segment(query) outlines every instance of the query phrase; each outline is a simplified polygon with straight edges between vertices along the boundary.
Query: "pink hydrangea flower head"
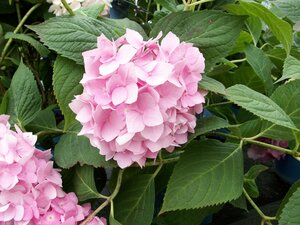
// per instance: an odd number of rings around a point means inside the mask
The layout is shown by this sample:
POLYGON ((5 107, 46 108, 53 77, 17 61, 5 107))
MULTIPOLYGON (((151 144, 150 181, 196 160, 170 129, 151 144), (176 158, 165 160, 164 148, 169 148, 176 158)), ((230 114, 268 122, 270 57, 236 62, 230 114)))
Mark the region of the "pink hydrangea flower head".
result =
POLYGON ((163 38, 161 33, 155 38, 145 41, 139 33, 133 30, 127 29, 125 34, 115 41, 111 41, 102 34, 98 39, 97 48, 87 51, 83 53, 85 72, 81 81, 83 88, 83 93, 77 96, 70 104, 70 108, 77 114, 76 118, 83 126, 79 134, 87 136, 93 146, 97 147, 102 155, 108 160, 113 158, 122 169, 136 162, 142 167, 147 158, 155 159, 162 148, 172 152, 174 148, 183 144, 187 141, 188 132, 193 132, 196 125, 195 113, 202 113, 205 93, 197 88, 205 67, 204 58, 198 49, 189 43, 181 42, 176 35, 170 32, 163 38))
MULTIPOLYGON (((250 146, 247 153, 249 158, 260 161, 265 162, 275 159, 280 159, 284 157, 286 155, 285 154, 278 151, 273 150, 268 148, 261 147, 254 144, 250 146)), ((270 138, 261 137, 261 138, 256 139, 259 141, 277 146, 284 148, 287 148, 288 146, 288 141, 280 140, 274 140, 270 138)))
MULTIPOLYGON (((91 208, 89 204, 82 206, 78 205, 78 201, 77 196, 73 193, 65 193, 62 189, 62 182, 59 170, 53 168, 53 162, 49 161, 51 157, 51 151, 41 151, 35 148, 36 136, 29 133, 23 132, 16 126, 16 132, 11 130, 8 121, 9 117, 5 115, 0 115, 0 224, 7 225, 77 225, 87 217, 91 212, 91 208)), ((104 218, 95 217, 88 225, 107 225, 104 218)))

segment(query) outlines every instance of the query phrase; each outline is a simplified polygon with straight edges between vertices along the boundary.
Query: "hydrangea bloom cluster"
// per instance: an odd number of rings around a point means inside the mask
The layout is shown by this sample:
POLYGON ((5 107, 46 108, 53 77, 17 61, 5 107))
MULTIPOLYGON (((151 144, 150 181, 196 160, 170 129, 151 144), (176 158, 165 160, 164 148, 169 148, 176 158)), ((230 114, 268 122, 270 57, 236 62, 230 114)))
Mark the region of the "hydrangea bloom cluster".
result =
MULTIPOLYGON (((248 153, 247 151, 249 158, 250 158, 264 162, 266 162, 275 159, 280 159, 284 157, 285 155, 284 153, 267 148, 261 147, 254 144, 248 149, 248 153)), ((270 138, 261 137, 261 138, 256 139, 259 141, 277 146, 284 148, 287 148, 288 146, 288 141, 280 140, 274 140, 270 138)))
MULTIPOLYGON (((0 115, 0 225, 76 225, 80 221, 84 220, 86 216, 90 214, 90 205, 88 204, 82 206, 78 205, 78 199, 74 193, 65 193, 62 189, 62 182, 60 173, 52 167, 54 162, 50 161, 51 155, 51 151, 40 151, 34 147, 37 137, 29 133, 24 133, 16 126, 16 132, 11 130, 8 121, 9 117, 5 115, 0 115)), ((106 225, 105 219, 94 218, 89 224, 92 225, 106 225)))
POLYGON ((103 35, 98 37, 97 48, 83 53, 85 68, 85 73, 81 82, 84 88, 83 94, 76 96, 69 106, 77 114, 76 118, 83 126, 80 134, 88 137, 92 145, 100 149, 100 154, 105 155, 107 160, 113 158, 122 169, 136 162, 142 167, 147 158, 155 159, 162 148, 172 151, 175 147, 187 142, 188 132, 193 132, 196 125, 195 113, 202 112, 205 93, 198 90, 198 82, 201 80, 205 65, 203 56, 196 47, 189 43, 181 42, 177 36, 170 32, 163 38, 159 45, 160 33, 156 38, 145 41, 138 32, 127 29, 125 35, 112 42, 103 35))
MULTIPOLYGON (((96 4, 105 4, 104 9, 101 15, 107 15, 111 6, 111 4, 112 0, 66 0, 72 10, 75 11, 83 7, 87 7, 96 4)), ((57 16, 59 16, 67 14, 67 10, 66 9, 63 5, 61 1, 62 0, 47 0, 47 2, 51 4, 51 5, 48 11, 53 13, 57 16)))

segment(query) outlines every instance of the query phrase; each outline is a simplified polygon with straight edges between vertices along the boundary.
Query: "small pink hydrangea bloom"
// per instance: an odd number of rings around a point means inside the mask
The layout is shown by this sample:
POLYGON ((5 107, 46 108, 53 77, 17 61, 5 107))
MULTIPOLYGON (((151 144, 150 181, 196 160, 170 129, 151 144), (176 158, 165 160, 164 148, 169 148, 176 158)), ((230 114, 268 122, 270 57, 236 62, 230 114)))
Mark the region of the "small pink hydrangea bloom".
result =
MULTIPOLYGON (((23 132, 15 125, 16 132, 11 130, 8 121, 9 117, 5 115, 0 115, 0 225, 77 225, 87 217, 91 212, 89 203, 83 206, 78 205, 78 199, 74 193, 65 193, 62 189, 62 181, 61 176, 58 170, 53 168, 53 162, 49 161, 51 158, 51 151, 41 151, 35 148, 37 136, 23 132)), ((91 225, 107 225, 104 218, 96 218, 88 224, 91 225)))
POLYGON ((81 83, 83 87, 83 93, 79 95, 70 103, 70 107, 76 114, 76 118, 83 126, 80 134, 88 137, 92 145, 98 148, 101 155, 105 155, 107 161, 113 158, 118 164, 121 168, 129 167, 134 161, 143 167, 147 158, 155 159, 162 147, 171 152, 176 147, 187 142, 188 132, 193 132, 196 125, 195 113, 202 113, 203 107, 205 92, 198 89, 198 84, 202 77, 205 65, 203 56, 196 47, 189 43, 181 42, 177 36, 170 31, 160 42, 161 34, 156 37, 145 42, 139 32, 127 29, 125 35, 115 41, 111 41, 102 34, 98 39, 96 48, 83 53, 85 70, 81 83))
MULTIPOLYGON (((280 159, 284 157, 285 155, 284 153, 267 148, 266 148, 252 144, 248 150, 247 155, 248 153, 248 157, 254 160, 258 160, 262 162, 265 162, 270 161, 274 159, 280 159)), ((288 141, 280 140, 274 140, 270 138, 261 137, 261 138, 256 139, 259 141, 284 148, 287 148, 288 146, 288 141)))

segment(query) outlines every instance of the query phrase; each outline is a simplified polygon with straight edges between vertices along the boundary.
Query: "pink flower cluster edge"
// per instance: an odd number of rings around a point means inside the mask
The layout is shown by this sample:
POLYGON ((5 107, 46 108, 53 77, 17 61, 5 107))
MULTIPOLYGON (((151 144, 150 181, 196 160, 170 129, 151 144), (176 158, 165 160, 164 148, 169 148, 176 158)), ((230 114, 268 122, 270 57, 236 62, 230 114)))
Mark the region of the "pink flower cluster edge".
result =
POLYGON ((156 158, 160 150, 164 148, 171 153, 176 147, 186 143, 188 132, 193 132, 196 125, 195 113, 201 113, 203 109, 202 105, 205 101, 204 97, 206 93, 198 89, 198 84, 202 77, 205 65, 203 56, 198 49, 189 43, 181 42, 177 36, 170 32, 158 43, 162 35, 161 32, 156 38, 145 41, 138 32, 127 29, 125 35, 113 42, 102 35, 97 39, 97 48, 83 53, 85 70, 81 83, 83 87, 83 94, 76 96, 70 104, 70 108, 77 114, 76 119, 84 126, 79 134, 88 137, 92 145, 99 149, 101 155, 105 155, 107 161, 113 158, 121 168, 129 167, 134 161, 143 167, 147 158, 152 159, 156 158))
MULTIPOLYGON (((50 161, 51 157, 51 150, 41 151, 34 147, 38 137, 27 132, 23 132, 15 125, 16 132, 11 130, 8 122, 9 116, 4 115, 0 115, 0 225, 75 225, 84 220, 91 212, 90 204, 86 204, 82 206, 78 205, 78 201, 77 196, 73 193, 65 193, 62 189, 62 181, 61 176, 58 170, 53 168, 53 161, 50 161)), ((106 219, 95 217, 88 225, 106 225, 106 219)))

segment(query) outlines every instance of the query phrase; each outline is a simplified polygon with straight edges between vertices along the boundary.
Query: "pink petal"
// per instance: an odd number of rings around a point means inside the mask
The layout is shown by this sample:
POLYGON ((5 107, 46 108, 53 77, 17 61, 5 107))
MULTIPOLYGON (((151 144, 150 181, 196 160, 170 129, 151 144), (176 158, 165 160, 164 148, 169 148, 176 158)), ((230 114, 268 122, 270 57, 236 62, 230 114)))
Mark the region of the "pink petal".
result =
POLYGON ((138 112, 134 111, 128 111, 126 114, 126 124, 128 132, 133 133, 139 132, 143 130, 145 126, 144 121, 143 123, 143 118, 138 112))
POLYGON ((44 190, 44 194, 50 199, 55 199, 57 195, 56 189, 53 185, 49 184, 47 185, 46 186, 44 190))
POLYGON ((138 93, 138 88, 137 84, 133 83, 131 84, 130 84, 126 86, 127 94, 127 98, 125 102, 125 103, 129 104, 133 103, 137 101, 138 93))
POLYGON ((163 134, 164 128, 163 124, 157 126, 151 127, 146 126, 144 130, 141 133, 142 136, 146 139, 148 139, 153 142, 156 142, 161 136, 163 134))
POLYGON ((85 105, 85 107, 84 105, 78 113, 76 117, 76 119, 82 123, 85 123, 91 120, 92 116, 92 109, 87 105, 85 105))
POLYGON ((118 105, 123 102, 127 99, 127 89, 124 87, 117 87, 119 88, 115 88, 112 93, 112 101, 114 105, 118 105))
POLYGON ((119 129, 118 128, 113 126, 109 123, 108 122, 104 124, 102 128, 102 136, 104 140, 108 142, 113 140, 119 133, 119 129))
POLYGON ((161 43, 161 47, 165 52, 170 53, 179 45, 180 41, 179 39, 176 35, 171 32, 170 32, 162 39, 161 43))
POLYGON ((163 123, 163 119, 162 115, 158 106, 155 107, 151 109, 148 109, 144 111, 143 118, 144 124, 151 127, 159 125, 163 123))
POLYGON ((135 133, 126 133, 123 135, 119 136, 116 138, 116 142, 120 145, 123 145, 130 141, 133 137, 134 137, 135 133))
POLYGON ((123 169, 131 165, 133 162, 129 153, 119 152, 121 153, 116 153, 114 157, 114 161, 115 159, 122 170, 123 169))
POLYGON ((102 64, 99 68, 99 73, 104 76, 105 76, 112 73, 118 69, 119 65, 119 63, 115 60, 113 60, 107 63, 102 64))
POLYGON ((172 71, 174 67, 173 65, 168 63, 161 62, 157 64, 157 65, 151 73, 151 77, 150 75, 146 80, 147 83, 151 85, 159 85, 164 83, 171 77, 172 73, 172 71))
POLYGON ((15 221, 21 221, 23 219, 24 213, 24 207, 21 205, 17 205, 16 208, 16 214, 14 218, 15 221))
POLYGON ((142 47, 143 43, 143 37, 137 32, 133 30, 127 28, 126 30, 125 37, 128 43, 133 46, 133 47, 138 48, 142 47))
POLYGON ((136 54, 137 50, 130 45, 123 45, 123 47, 122 45, 118 51, 118 53, 116 59, 120 64, 124 64, 129 62, 134 56, 136 54))

